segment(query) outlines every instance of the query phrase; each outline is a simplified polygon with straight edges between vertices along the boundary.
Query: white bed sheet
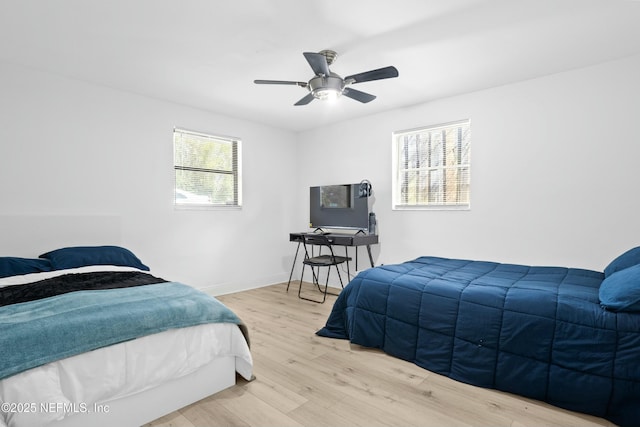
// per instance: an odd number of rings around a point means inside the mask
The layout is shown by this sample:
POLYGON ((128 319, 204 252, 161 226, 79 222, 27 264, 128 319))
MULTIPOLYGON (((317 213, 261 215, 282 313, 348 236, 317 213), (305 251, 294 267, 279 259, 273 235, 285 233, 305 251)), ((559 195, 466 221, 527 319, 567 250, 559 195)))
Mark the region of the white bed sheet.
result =
POLYGON ((56 277, 66 274, 71 274, 95 272, 102 272, 113 271, 117 272, 130 271, 136 271, 154 275, 151 272, 132 267, 124 266, 100 265, 91 265, 93 266, 88 266, 66 269, 56 270, 45 272, 39 272, 13 276, 4 277, 0 278, 0 288, 13 285, 20 285, 56 277))
MULTIPOLYGON (((236 324, 207 324, 171 330, 102 348, 47 364, 15 375, 0 381, 0 427, 38 427, 80 412, 92 411, 97 408, 108 409, 108 402, 147 390, 169 380, 185 376, 217 358, 224 356, 235 356, 237 372, 249 381, 252 377, 253 363, 247 342, 236 324)), ((114 271, 113 266, 99 266, 94 267, 43 273, 0 279, 0 287, 38 280, 69 272, 114 271)))

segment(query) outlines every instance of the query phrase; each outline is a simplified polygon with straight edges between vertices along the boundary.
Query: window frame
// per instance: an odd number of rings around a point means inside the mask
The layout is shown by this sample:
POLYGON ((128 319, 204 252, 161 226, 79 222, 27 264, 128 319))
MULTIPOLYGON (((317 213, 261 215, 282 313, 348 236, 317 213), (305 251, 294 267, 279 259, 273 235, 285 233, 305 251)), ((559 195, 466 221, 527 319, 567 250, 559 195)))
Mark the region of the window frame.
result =
POLYGON ((226 210, 234 210, 242 208, 242 143, 241 138, 190 130, 178 127, 174 127, 172 135, 173 161, 173 201, 174 209, 183 210, 215 210, 219 209, 226 210), (177 184, 177 170, 219 174, 230 175, 233 177, 234 195, 234 203, 230 204, 216 203, 212 202, 206 203, 177 203, 175 193, 178 189, 177 184), (219 141, 233 144, 231 162, 232 166, 232 170, 218 169, 213 169, 183 166, 177 165, 176 152, 176 134, 189 135, 199 138, 219 141))
MULTIPOLYGON (((392 132, 392 195, 391 200, 392 210, 470 210, 471 198, 471 119, 464 119, 455 121, 392 132), (444 162, 437 166, 428 166, 431 159, 431 153, 427 152, 424 157, 427 161, 427 166, 410 168, 403 168, 400 160, 400 141, 402 137, 447 130, 448 129, 462 128, 464 126, 468 127, 468 134, 467 163, 461 163, 462 157, 462 150, 458 154, 458 163, 454 165, 448 165, 444 162), (401 186, 406 180, 401 179, 400 173, 407 173, 409 170, 427 172, 441 171, 442 175, 446 175, 446 170, 456 167, 459 170, 466 170, 467 181, 462 183, 468 187, 467 202, 447 203, 446 201, 434 202, 429 201, 409 203, 402 203, 402 191, 401 186)), ((438 194, 441 200, 445 200, 444 193, 441 188, 438 194)), ((445 153, 447 148, 445 144, 441 153, 445 153)))

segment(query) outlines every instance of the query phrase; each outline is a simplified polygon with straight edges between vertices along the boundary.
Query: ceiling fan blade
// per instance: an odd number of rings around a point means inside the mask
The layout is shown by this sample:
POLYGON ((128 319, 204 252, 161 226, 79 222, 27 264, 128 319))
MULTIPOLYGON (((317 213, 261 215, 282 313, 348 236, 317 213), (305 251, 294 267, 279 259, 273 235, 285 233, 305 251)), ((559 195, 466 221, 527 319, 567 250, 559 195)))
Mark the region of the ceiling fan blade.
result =
POLYGON ((304 97, 294 104, 296 106, 306 105, 310 103, 314 98, 313 94, 311 93, 310 93, 304 97))
POLYGON ((397 69, 392 66, 382 68, 361 73, 348 76, 343 79, 347 82, 351 80, 351 83, 359 83, 369 81, 398 77, 399 74, 397 69))
POLYGON ((307 83, 305 82, 288 81, 272 80, 254 80, 255 85, 256 84, 264 84, 285 85, 296 85, 302 87, 307 87, 307 83))
POLYGON ((329 76, 330 72, 326 57, 322 54, 309 52, 304 52, 303 54, 309 64, 316 75, 320 75, 329 76))
POLYGON ((367 103, 374 100, 376 96, 360 91, 350 88, 344 88, 342 93, 343 95, 363 103, 367 103))

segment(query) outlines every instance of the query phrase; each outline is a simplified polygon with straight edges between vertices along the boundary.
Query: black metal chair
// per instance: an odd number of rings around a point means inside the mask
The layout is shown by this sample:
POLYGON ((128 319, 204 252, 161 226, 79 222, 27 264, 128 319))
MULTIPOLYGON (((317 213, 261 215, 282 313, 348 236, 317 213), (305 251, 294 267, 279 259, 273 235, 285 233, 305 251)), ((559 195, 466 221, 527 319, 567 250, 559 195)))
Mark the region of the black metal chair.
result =
POLYGON ((351 258, 347 256, 341 256, 335 255, 331 240, 324 234, 309 234, 304 234, 302 242, 305 253, 298 294, 299 298, 318 303, 324 303, 327 295, 338 295, 327 292, 330 272, 332 266, 335 266, 340 282, 342 289, 344 286, 338 265, 347 262, 347 274, 350 278, 349 269, 349 262, 351 258), (313 283, 318 290, 323 293, 323 297, 321 301, 302 296, 301 291, 304 274, 305 266, 311 266, 313 278, 313 283), (319 267, 327 267, 327 273, 323 292, 319 282, 319 267), (319 255, 313 257, 313 248, 310 255, 309 249, 315 246, 319 246, 319 255), (323 247, 327 249, 328 253, 322 254, 323 247), (318 267, 318 273, 313 269, 318 267))

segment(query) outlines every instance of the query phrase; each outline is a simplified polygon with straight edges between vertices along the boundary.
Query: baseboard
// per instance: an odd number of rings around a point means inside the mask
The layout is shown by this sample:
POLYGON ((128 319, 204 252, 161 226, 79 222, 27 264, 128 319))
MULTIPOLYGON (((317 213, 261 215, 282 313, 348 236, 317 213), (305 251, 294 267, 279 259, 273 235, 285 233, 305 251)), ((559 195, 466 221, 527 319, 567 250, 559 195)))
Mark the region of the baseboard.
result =
POLYGON ((288 280, 288 276, 282 275, 271 277, 269 277, 259 281, 238 283, 221 283, 199 288, 202 291, 211 295, 216 296, 257 289, 263 287, 285 282, 288 280))

